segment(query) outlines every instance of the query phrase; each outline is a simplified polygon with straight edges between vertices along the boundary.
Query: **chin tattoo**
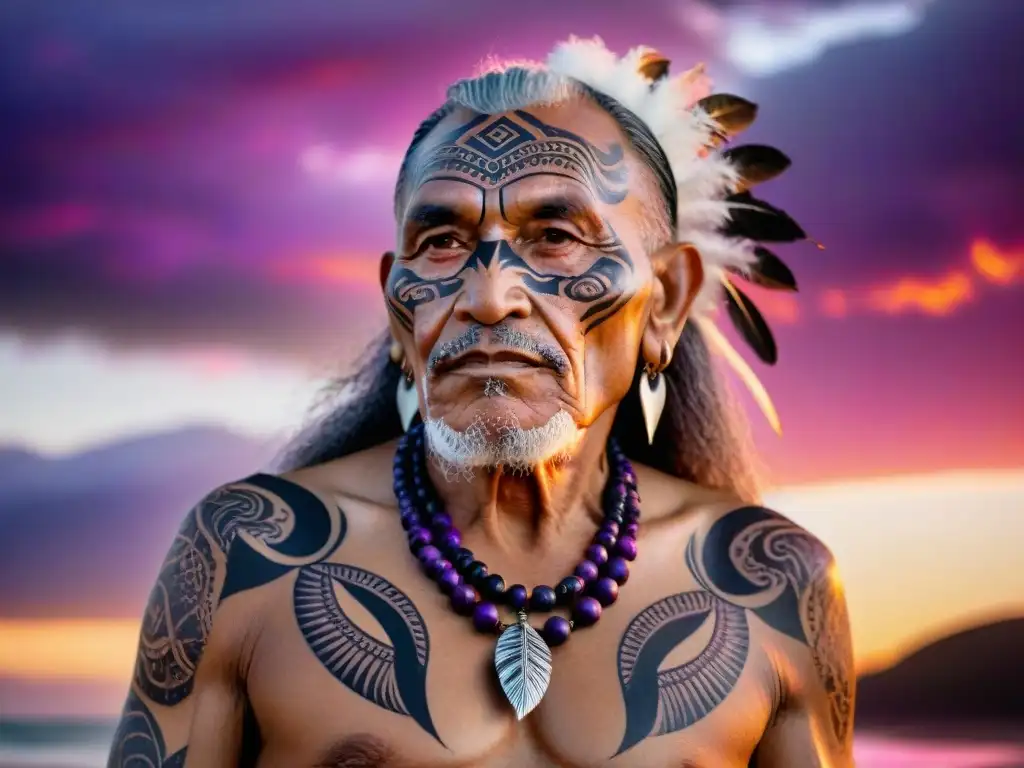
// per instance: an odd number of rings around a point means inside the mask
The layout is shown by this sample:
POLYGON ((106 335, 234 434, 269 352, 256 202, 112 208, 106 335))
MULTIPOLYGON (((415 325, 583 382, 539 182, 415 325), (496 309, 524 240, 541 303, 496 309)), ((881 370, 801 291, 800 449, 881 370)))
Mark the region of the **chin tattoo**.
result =
POLYGON ((617 755, 646 738, 682 730, 708 715, 732 693, 746 662, 749 649, 748 614, 754 614, 772 628, 807 646, 829 701, 832 734, 838 743, 846 746, 852 735, 853 661, 845 602, 830 576, 833 561, 827 549, 812 536, 778 514, 757 506, 735 510, 715 522, 702 540, 696 535, 687 543, 686 564, 702 589, 666 597, 640 612, 629 625, 620 642, 618 664, 627 725, 617 755), (669 669, 660 669, 663 660, 680 644, 696 632, 707 621, 713 622, 711 639, 693 660, 669 669))
MULTIPOLYGON (((438 179, 461 182, 481 191, 481 222, 486 212, 484 191, 496 189, 503 219, 505 187, 530 176, 551 175, 575 179, 595 192, 603 202, 614 204, 625 199, 628 179, 623 148, 615 143, 606 153, 573 133, 549 126, 524 111, 515 111, 518 123, 506 117, 480 116, 448 134, 421 162, 417 175, 420 183, 438 179)), ((597 255, 588 268, 580 274, 559 274, 536 271, 507 241, 481 241, 452 275, 430 279, 420 276, 408 262, 394 264, 385 288, 388 311, 407 330, 411 331, 416 307, 452 296, 462 289, 467 272, 487 270, 496 260, 500 270, 511 270, 532 294, 565 297, 578 307, 585 334, 612 316, 633 296, 634 264, 623 244, 615 235, 601 243, 581 243, 597 255)), ((605 229, 613 231, 605 221, 605 229)))

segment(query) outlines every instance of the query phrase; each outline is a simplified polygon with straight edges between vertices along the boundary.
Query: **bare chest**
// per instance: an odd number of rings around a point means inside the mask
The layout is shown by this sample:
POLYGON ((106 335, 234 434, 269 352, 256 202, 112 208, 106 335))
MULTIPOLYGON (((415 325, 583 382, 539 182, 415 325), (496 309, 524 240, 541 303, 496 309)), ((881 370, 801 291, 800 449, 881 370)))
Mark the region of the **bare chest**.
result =
MULTIPOLYGON (((468 620, 453 614, 446 601, 418 573, 399 564, 374 570, 356 565, 325 563, 302 569, 274 584, 273 610, 263 619, 245 685, 261 732, 261 766, 387 766, 395 768, 439 766, 745 766, 771 714, 773 698, 761 631, 744 610, 723 602, 696 586, 666 595, 656 572, 638 568, 620 599, 595 627, 574 633, 567 644, 553 650, 550 683, 539 707, 519 721, 500 689, 494 667, 496 637, 476 634, 468 620)), ((680 572, 670 582, 686 585, 680 572)), ((536 615, 531 622, 539 627, 545 616, 536 615)))

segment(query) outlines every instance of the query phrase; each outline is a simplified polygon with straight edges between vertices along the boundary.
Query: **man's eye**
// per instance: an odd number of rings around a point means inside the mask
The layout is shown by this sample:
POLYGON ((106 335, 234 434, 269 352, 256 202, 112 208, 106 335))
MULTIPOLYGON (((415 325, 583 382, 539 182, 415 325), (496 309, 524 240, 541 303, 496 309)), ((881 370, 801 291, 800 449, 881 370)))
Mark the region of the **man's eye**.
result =
POLYGON ((424 247, 432 247, 442 249, 453 248, 458 243, 452 234, 445 234, 443 235, 436 235, 426 239, 423 244, 424 247))
POLYGON ((563 230, 555 228, 547 228, 543 230, 541 239, 545 244, 556 245, 561 245, 575 240, 575 238, 567 232, 563 230))

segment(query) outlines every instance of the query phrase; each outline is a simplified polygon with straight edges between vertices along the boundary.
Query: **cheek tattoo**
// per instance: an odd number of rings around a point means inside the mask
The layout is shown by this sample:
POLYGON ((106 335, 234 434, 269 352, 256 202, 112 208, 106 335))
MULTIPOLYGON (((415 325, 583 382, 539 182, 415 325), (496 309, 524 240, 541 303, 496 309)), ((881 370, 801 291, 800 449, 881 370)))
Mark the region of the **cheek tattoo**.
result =
MULTIPOLYGON (((616 143, 605 153, 573 133, 549 126, 524 111, 514 112, 530 129, 505 117, 479 116, 453 132, 423 160, 418 177, 423 181, 435 178, 461 182, 481 190, 498 189, 500 198, 505 187, 527 177, 541 175, 568 177, 588 186, 603 201, 613 205, 625 199, 627 175, 622 147, 616 143)), ((462 289, 466 272, 488 270, 496 258, 499 269, 513 269, 528 290, 539 295, 560 296, 578 304, 585 334, 613 315, 632 297, 634 265, 622 243, 614 236, 610 242, 591 247, 602 254, 582 273, 574 275, 538 273, 504 241, 482 241, 453 275, 436 279, 423 278, 408 266, 393 266, 386 288, 387 309, 405 329, 410 331, 416 307, 453 295, 462 289)))

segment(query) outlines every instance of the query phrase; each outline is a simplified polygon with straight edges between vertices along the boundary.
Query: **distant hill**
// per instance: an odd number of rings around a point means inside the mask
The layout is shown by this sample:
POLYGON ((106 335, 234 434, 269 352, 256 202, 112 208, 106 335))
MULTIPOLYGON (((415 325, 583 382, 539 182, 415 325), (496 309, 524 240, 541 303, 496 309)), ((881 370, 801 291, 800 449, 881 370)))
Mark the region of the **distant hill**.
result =
POLYGON ((946 637, 920 649, 889 669, 862 677, 858 682, 856 726, 878 726, 909 722, 963 721, 967 720, 1020 722, 1024 735, 1024 618, 1001 621, 977 627, 946 637))
POLYGON ((186 512, 204 495, 218 485, 268 467, 279 446, 262 443, 220 429, 196 428, 132 438, 65 457, 50 458, 11 448, 0 449, 0 585, 0 616, 130 616, 140 612, 162 558, 186 512))

